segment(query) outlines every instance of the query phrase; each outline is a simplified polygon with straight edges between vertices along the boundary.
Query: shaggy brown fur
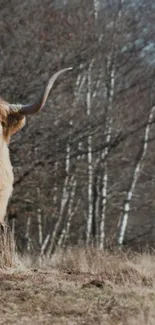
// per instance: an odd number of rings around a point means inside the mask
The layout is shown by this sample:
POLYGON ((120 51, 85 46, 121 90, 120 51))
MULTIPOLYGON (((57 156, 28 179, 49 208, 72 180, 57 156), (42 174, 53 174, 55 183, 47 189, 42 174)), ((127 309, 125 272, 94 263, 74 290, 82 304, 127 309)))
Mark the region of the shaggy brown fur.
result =
POLYGON ((0 101, 0 223, 2 224, 4 223, 4 219, 6 212, 8 201, 11 195, 13 187, 13 180, 14 182, 12 166, 10 160, 9 151, 8 146, 11 135, 15 133, 21 129, 25 124, 25 117, 22 115, 17 114, 19 113, 12 113, 10 110, 9 104, 3 100, 1 98, 0 101))

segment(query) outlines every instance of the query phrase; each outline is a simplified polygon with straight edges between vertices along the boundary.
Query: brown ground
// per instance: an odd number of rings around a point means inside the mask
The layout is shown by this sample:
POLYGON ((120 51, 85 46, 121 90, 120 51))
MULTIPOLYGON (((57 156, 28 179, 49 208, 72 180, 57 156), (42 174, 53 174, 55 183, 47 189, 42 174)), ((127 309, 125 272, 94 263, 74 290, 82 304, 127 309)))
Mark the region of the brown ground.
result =
POLYGON ((45 324, 46 325, 94 325, 98 324, 113 325, 155 325, 155 282, 154 278, 155 272, 155 257, 149 255, 135 256, 130 259, 126 256, 110 255, 106 253, 94 252, 87 252, 83 250, 71 250, 65 253, 65 258, 59 255, 55 256, 51 266, 48 261, 44 262, 44 268, 40 269, 29 269, 22 270, 4 269, 0 271, 0 324, 39 325, 45 324))

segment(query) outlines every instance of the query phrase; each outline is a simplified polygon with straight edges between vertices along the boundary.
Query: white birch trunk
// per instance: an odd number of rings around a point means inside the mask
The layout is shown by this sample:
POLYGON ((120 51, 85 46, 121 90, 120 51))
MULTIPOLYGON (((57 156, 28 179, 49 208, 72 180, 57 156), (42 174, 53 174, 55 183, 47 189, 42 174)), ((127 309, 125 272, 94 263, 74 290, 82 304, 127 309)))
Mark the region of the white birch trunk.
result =
POLYGON ((95 216, 96 232, 96 243, 97 247, 99 245, 100 235, 100 176, 97 176, 96 187, 96 194, 97 196, 95 204, 95 216))
POLYGON ((88 213, 87 230, 87 244, 89 244, 90 240, 92 227, 93 209, 93 195, 92 190, 93 176, 92 159, 92 136, 89 136, 88 139, 88 213))
POLYGON ((66 176, 64 182, 63 190, 62 193, 62 197, 61 201, 59 217, 54 228, 52 235, 50 246, 47 253, 48 257, 52 256, 51 255, 56 241, 57 233, 62 221, 64 210, 66 206, 68 200, 69 194, 68 186, 69 184, 69 178, 70 160, 70 145, 68 142, 66 149, 66 157, 65 168, 66 176))
POLYGON ((42 222, 41 209, 38 209, 37 213, 38 225, 38 234, 40 247, 41 247, 43 239, 42 226, 42 222))
POLYGON ((128 192, 126 198, 123 208, 122 221, 120 228, 120 234, 119 232, 118 242, 119 246, 122 246, 124 239, 125 234, 127 226, 129 215, 130 210, 131 202, 135 188, 140 172, 142 168, 143 161, 146 154, 148 145, 149 135, 151 124, 153 120, 155 110, 155 106, 153 106, 150 111, 149 117, 148 118, 148 122, 145 129, 144 138, 143 142, 141 155, 137 162, 134 170, 132 179, 130 187, 128 192))
MULTIPOLYGON (((82 74, 79 74, 76 81, 74 95, 75 99, 74 97, 73 107, 75 107, 77 103, 80 99, 81 95, 82 92, 87 78, 86 73, 83 77, 82 74)), ((83 68, 83 64, 81 64, 80 67, 81 70, 83 68)))
MULTIPOLYGON (((77 168, 75 168, 74 175, 72 175, 70 183, 71 189, 70 195, 68 201, 69 199, 68 206, 68 210, 67 214, 68 218, 67 223, 64 227, 61 234, 59 239, 58 244, 59 247, 63 246, 63 248, 65 244, 62 243, 65 242, 66 242, 69 236, 69 232, 71 224, 71 221, 73 216, 75 212, 71 211, 73 206, 75 193, 77 182, 75 179, 75 175, 76 175, 77 168)), ((82 156, 80 155, 77 156, 77 161, 80 161, 82 158, 82 156)), ((81 147, 81 141, 78 145, 78 148, 80 151, 81 147)))
POLYGON ((29 233, 30 231, 31 217, 28 217, 27 221, 26 232, 25 236, 27 240, 27 251, 30 252, 30 238, 29 233))
POLYGON ((63 212, 65 207, 68 200, 69 193, 68 190, 69 175, 70 163, 70 145, 68 142, 66 149, 66 165, 65 169, 66 175, 64 184, 63 189, 61 204, 60 210, 60 214, 61 216, 63 212))
POLYGON ((77 183, 73 175, 72 177, 71 184, 72 182, 70 196, 68 205, 68 209, 67 213, 68 217, 66 227, 64 227, 64 228, 59 239, 58 244, 59 247, 64 247, 65 245, 65 243, 68 238, 70 228, 71 224, 71 222, 73 214, 73 207, 75 194, 76 186, 77 183))
MULTIPOLYGON (((93 178, 93 168, 92 163, 93 165, 92 150, 92 137, 90 134, 88 137, 88 218, 87 223, 86 240, 87 246, 90 242, 92 229, 93 209, 93 192, 92 188, 93 178)), ((88 71, 88 81, 87 100, 87 114, 88 118, 90 118, 91 112, 91 90, 92 82, 91 78, 92 68, 94 63, 94 59, 92 59, 88 71)))
MULTIPOLYGON (((109 98, 107 98, 107 103, 108 107, 107 112, 107 117, 105 134, 106 140, 106 146, 101 155, 101 161, 103 161, 103 165, 104 171, 102 182, 102 191, 101 214, 100 233, 100 242, 99 246, 101 250, 102 249, 104 248, 105 228, 106 209, 107 203, 107 197, 108 177, 108 165, 106 159, 109 151, 109 147, 111 139, 112 129, 112 123, 111 114, 113 106, 114 91, 115 85, 115 66, 113 61, 112 63, 112 67, 110 75, 110 83, 109 88, 110 86, 110 91, 107 90, 107 95, 109 92, 109 98)), ((110 67, 111 62, 109 60, 108 64, 110 67)))
POLYGON ((42 256, 45 255, 45 250, 49 242, 50 238, 50 234, 47 234, 46 238, 45 236, 45 239, 42 244, 41 249, 40 255, 42 256))
POLYGON ((97 20, 98 19, 98 15, 100 7, 100 0, 94 0, 94 11, 95 19, 97 20))
POLYGON ((75 194, 76 186, 77 184, 76 179, 73 185, 73 191, 74 191, 72 195, 73 195, 73 200, 70 214, 69 215, 68 221, 67 222, 66 231, 63 244, 63 248, 67 247, 66 246, 67 241, 68 241, 71 224, 71 220, 72 222, 73 215, 75 215, 75 213, 78 207, 78 202, 74 210, 73 212, 73 206, 75 194))
POLYGON ((104 173, 102 181, 102 202, 101 215, 100 232, 100 246, 99 244, 100 249, 103 249, 104 247, 105 229, 105 220, 106 214, 107 198, 107 191, 108 179, 107 162, 105 162, 104 167, 104 173))
POLYGON ((58 166, 58 162, 55 162, 54 170, 55 174, 55 183, 54 187, 53 202, 56 207, 57 201, 57 174, 58 166))

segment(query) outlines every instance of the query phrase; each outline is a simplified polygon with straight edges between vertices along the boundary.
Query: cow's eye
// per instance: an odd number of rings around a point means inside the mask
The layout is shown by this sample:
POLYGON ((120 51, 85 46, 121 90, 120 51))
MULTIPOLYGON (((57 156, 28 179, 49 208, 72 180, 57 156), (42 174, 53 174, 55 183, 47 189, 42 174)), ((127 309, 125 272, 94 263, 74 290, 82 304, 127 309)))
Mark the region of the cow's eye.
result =
POLYGON ((2 120, 1 124, 4 129, 6 127, 6 123, 3 121, 2 120))

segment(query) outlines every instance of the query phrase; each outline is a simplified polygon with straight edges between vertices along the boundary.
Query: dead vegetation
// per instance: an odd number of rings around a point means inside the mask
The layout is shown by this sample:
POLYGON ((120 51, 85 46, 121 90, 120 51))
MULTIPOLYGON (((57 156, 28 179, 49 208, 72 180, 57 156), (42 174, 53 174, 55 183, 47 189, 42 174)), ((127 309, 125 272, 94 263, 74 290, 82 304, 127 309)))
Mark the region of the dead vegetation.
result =
POLYGON ((8 227, 7 226, 2 229, 0 229, 0 269, 4 269, 6 268, 15 266, 15 245, 12 233, 8 227))
POLYGON ((44 261, 42 268, 38 268, 30 269, 24 265, 22 271, 16 270, 12 268, 0 270, 0 324, 46 324, 63 325, 67 324, 80 325, 82 324, 87 325, 101 324, 112 325, 153 325, 155 318, 155 256, 150 254, 134 255, 129 257, 128 254, 120 253, 111 254, 93 249, 86 250, 82 249, 68 249, 65 253, 59 252, 49 261, 44 261))

